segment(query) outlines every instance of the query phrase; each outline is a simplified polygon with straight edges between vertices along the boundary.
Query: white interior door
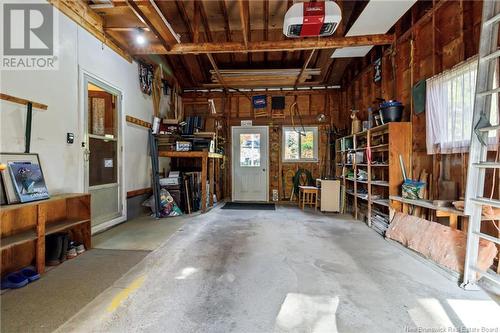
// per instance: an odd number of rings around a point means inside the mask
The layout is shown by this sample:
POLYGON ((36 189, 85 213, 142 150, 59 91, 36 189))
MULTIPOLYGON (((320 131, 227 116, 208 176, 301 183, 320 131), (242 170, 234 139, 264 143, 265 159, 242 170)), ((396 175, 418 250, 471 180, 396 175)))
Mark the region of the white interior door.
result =
POLYGON ((92 229, 99 230, 101 225, 106 225, 123 216, 123 211, 121 187, 121 150, 120 109, 121 93, 113 88, 101 82, 90 77, 85 77, 85 138, 86 136, 84 153, 85 165, 85 179, 86 191, 91 194, 92 229))
POLYGON ((233 172, 232 183, 232 197, 233 201, 268 201, 269 196, 268 175, 268 136, 269 130, 267 126, 239 127, 232 127, 232 168, 233 172))

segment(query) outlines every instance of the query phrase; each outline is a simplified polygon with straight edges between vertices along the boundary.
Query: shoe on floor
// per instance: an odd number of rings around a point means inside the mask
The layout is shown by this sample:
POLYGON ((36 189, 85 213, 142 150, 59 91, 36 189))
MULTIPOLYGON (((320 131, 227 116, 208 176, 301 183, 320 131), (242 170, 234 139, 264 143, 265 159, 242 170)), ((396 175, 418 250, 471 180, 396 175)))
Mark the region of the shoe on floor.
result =
POLYGON ((17 273, 12 273, 8 275, 1 281, 1 288, 2 290, 7 289, 15 289, 23 287, 27 285, 29 281, 24 275, 17 273))
POLYGON ((60 264, 60 258, 63 246, 63 241, 62 234, 56 233, 46 237, 46 266, 55 266, 60 264))
POLYGON ((80 244, 76 245, 76 251, 78 255, 81 254, 86 251, 85 246, 83 244, 80 244))
POLYGON ((40 274, 35 271, 34 269, 27 267, 18 272, 18 274, 22 275, 26 278, 27 278, 29 282, 32 282, 37 280, 40 278, 40 274))
POLYGON ((77 249, 74 247, 70 247, 72 248, 68 249, 66 256, 67 259, 71 259, 75 258, 78 254, 77 253, 77 249))
POLYGON ((69 235, 65 233, 61 236, 62 238, 62 248, 59 259, 61 263, 65 261, 67 258, 67 253, 70 244, 69 235))

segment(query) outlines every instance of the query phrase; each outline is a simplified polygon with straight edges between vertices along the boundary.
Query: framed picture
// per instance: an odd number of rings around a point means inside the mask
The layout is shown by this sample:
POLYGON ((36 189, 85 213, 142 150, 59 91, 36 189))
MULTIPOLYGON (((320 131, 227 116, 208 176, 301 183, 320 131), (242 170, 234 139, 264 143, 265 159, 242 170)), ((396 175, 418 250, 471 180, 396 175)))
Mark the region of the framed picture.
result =
POLYGON ((0 153, 0 163, 5 164, 7 168, 1 171, 1 175, 7 203, 10 204, 22 202, 26 202, 45 199, 49 197, 46 187, 41 166, 39 160, 38 154, 30 153, 0 153))

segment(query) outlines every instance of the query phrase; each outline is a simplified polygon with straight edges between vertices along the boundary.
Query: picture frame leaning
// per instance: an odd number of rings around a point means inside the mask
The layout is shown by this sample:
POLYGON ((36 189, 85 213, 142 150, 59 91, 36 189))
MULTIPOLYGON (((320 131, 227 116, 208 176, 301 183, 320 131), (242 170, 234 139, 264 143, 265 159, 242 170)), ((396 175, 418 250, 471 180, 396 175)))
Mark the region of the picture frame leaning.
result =
POLYGON ((7 168, 1 171, 1 175, 6 202, 7 204, 11 204, 20 203, 21 201, 16 191, 15 185, 10 172, 9 171, 9 163, 27 162, 39 165, 41 174, 43 178, 43 170, 39 159, 39 155, 35 153, 18 153, 0 152, 0 163, 6 165, 7 168))

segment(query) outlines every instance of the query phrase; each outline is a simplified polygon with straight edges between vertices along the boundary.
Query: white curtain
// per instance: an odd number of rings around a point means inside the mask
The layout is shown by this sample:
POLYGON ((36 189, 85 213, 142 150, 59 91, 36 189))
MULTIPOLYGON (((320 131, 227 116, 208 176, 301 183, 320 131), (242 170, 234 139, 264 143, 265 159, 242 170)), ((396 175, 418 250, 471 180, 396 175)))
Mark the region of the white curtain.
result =
MULTIPOLYGON (((426 141, 428 154, 437 154, 456 153, 467 152, 469 147, 473 127, 472 122, 476 83, 477 63, 477 56, 471 59, 427 80, 426 89, 426 141)), ((498 105, 496 93, 492 99, 491 124, 497 124, 498 114, 497 107, 498 105)), ((491 133, 490 142, 493 148, 497 141, 495 133, 491 133)))

